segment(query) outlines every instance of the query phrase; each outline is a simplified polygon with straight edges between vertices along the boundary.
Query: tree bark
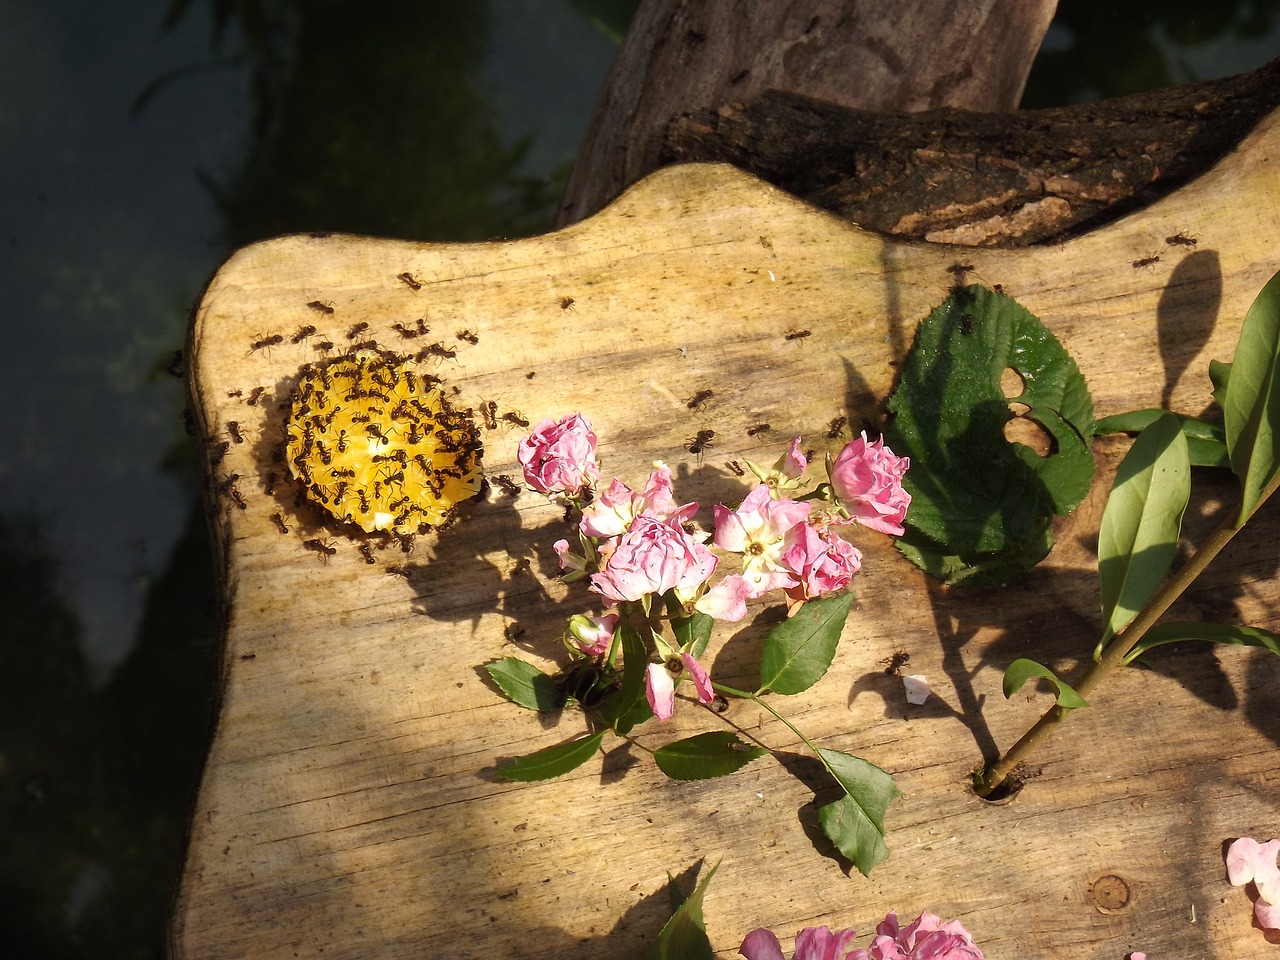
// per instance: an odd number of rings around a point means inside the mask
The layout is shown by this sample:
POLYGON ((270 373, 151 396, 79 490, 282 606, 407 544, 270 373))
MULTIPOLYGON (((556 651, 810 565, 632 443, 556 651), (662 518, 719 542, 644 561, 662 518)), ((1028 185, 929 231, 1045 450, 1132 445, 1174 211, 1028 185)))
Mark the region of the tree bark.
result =
POLYGON ((916 112, 946 107, 1005 112, 1017 107, 1033 59, 1056 8, 1056 0, 941 0, 864 3, 825 0, 646 0, 638 11, 604 87, 556 218, 558 227, 585 218, 660 165, 665 131, 673 117, 753 99, 768 89, 783 90, 866 111, 916 112))
POLYGON ((660 158, 664 162, 726 161, 863 227, 906 238, 970 245, 1029 245, 1085 232, 1163 196, 1213 165, 1280 102, 1280 60, 1252 73, 1099 102, 1052 109, 993 115, 946 108, 915 114, 867 112, 771 90, 743 106, 735 104, 678 118, 669 128, 660 158))

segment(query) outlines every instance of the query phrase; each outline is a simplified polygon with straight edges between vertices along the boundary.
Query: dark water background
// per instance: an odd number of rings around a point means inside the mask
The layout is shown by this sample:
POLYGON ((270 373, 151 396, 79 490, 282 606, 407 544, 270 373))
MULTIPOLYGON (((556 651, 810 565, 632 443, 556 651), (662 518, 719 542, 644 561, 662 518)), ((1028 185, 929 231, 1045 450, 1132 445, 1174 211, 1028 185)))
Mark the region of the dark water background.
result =
MULTIPOLYGON (((182 385, 166 373, 203 283, 235 247, 281 233, 330 230, 421 240, 471 240, 545 231, 599 88, 638 0, 420 0, 416 3, 330 0, 166 0, 90 3, 85 0, 0 0, 0 318, 14 351, 0 359, 4 410, 0 452, 0 957, 159 957, 181 859, 185 826, 208 740, 216 654, 215 587, 193 444, 182 429, 182 385)), ((1280 55, 1280 0, 1062 1, 1023 105, 1050 106, 1242 72, 1280 55)))

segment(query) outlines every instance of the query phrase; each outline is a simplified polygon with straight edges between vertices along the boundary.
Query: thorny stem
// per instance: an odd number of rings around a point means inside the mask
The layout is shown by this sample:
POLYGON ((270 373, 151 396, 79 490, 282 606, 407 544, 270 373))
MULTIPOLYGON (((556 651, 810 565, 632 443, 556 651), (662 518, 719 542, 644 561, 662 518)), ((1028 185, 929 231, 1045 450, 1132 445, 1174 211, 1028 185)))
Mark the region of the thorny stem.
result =
MULTIPOLYGON (((1121 634, 1113 639, 1100 659, 1092 665, 1075 689, 1085 699, 1113 669, 1125 663, 1126 658, 1147 632, 1205 569, 1280 485, 1280 473, 1276 474, 1262 492, 1248 516, 1238 522, 1234 510, 1141 611, 1121 634)), ((980 797, 989 797, 1006 779, 1014 768, 1028 757, 1062 722, 1070 711, 1055 704, 996 762, 975 776, 975 790, 980 797)))
POLYGON ((810 749, 832 776, 836 775, 821 753, 811 740, 807 737, 784 716, 777 711, 766 701, 756 694, 736 689, 713 681, 711 686, 717 691, 732 696, 752 701, 763 708, 781 722, 810 749))

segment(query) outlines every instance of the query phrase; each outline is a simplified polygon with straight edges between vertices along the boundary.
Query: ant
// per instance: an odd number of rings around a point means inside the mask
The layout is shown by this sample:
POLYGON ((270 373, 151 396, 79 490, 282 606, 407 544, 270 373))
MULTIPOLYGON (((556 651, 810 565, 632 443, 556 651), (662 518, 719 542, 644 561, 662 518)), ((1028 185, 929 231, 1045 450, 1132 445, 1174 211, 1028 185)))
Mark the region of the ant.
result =
POLYGON ((242 397, 242 391, 238 389, 230 390, 226 393, 228 398, 238 398, 242 397))
POLYGON ((478 335, 468 329, 465 329, 457 332, 456 338, 472 345, 478 344, 478 335))
POLYGON ((507 496, 518 496, 520 492, 520 487, 509 476, 503 475, 498 475, 493 478, 495 482, 507 496))
POLYGON ((318 553, 322 562, 327 562, 328 558, 336 554, 337 548, 332 542, 319 539, 308 539, 303 542, 304 548, 318 553))
POLYGON ((250 352, 254 352, 264 349, 268 349, 272 346, 282 343, 284 339, 283 335, 278 334, 274 334, 258 338, 252 343, 250 352))
POLYGON ((1157 254, 1133 260, 1131 264, 1134 269, 1139 269, 1154 266, 1154 264, 1161 262, 1161 257, 1157 254))
POLYGON ((313 348, 318 352, 325 355, 329 355, 333 350, 335 345, 332 341, 324 340, 313 344, 313 348))
POLYGON ((400 322, 392 323, 392 328, 398 332, 403 339, 414 339, 424 334, 427 330, 411 328, 400 322))
POLYGON ((807 329, 796 331, 790 331, 783 336, 786 341, 797 341, 808 337, 812 335, 812 331, 807 329))
POLYGON ((569 310, 573 308, 575 301, 573 297, 564 296, 557 299, 562 310, 569 310))
POLYGON ((251 406, 257 406, 258 402, 262 395, 266 390, 266 386, 258 386, 253 389, 246 401, 251 406))
POLYGON ((887 665, 884 672, 886 676, 895 676, 899 674, 899 670, 908 664, 911 658, 911 654, 903 651, 895 651, 891 656, 883 659, 880 662, 887 665))
POLYGON ((697 390, 690 398, 685 401, 687 408, 691 410, 699 410, 703 404, 715 394, 711 388, 697 390))
POLYGON ((835 439, 839 437, 848 421, 847 416, 841 415, 833 418, 830 422, 827 437, 830 439, 835 439))
POLYGON ((707 446, 711 446, 715 435, 714 430, 708 429, 704 429, 698 431, 696 436, 688 442, 687 448, 690 453, 701 455, 707 446))
POLYGON ((480 406, 480 411, 485 423, 486 429, 492 430, 497 428, 497 422, 496 411, 497 405, 495 401, 483 401, 480 406))
POLYGON ((348 340, 353 341, 362 333, 369 329, 369 323, 363 321, 355 324, 348 329, 346 336, 348 340))
POLYGON ((519 411, 510 411, 503 414, 501 419, 520 427, 526 428, 530 425, 530 421, 524 417, 519 411))
POLYGON ((314 300, 307 303, 308 307, 318 312, 328 315, 333 315, 335 311, 332 305, 318 300, 314 300))
POLYGON ((960 331, 962 335, 970 335, 972 332, 974 321, 973 315, 967 313, 962 316, 961 320, 960 331))
POLYGON ((745 471, 737 460, 731 460, 726 462, 726 465, 736 476, 741 477, 745 475, 745 471))
POLYGON ((527 633, 526 629, 515 623, 509 623, 504 629, 504 636, 507 641, 512 642, 517 641, 527 633))
POLYGON ((237 507, 243 511, 247 510, 247 502, 238 488, 232 487, 229 492, 230 497, 237 507))
POLYGON ((290 342, 296 345, 309 338, 317 332, 314 325, 307 324, 300 326, 298 330, 290 337, 290 342))
POLYGON ((450 348, 446 348, 442 342, 439 342, 429 345, 417 354, 415 359, 420 362, 431 356, 446 359, 454 359, 456 356, 456 351, 450 348))
POLYGON ((226 426, 228 434, 236 444, 244 443, 244 438, 241 432, 237 421, 228 421, 226 426))
POLYGON ((756 424, 746 430, 748 436, 756 436, 768 432, 772 429, 770 423, 762 422, 756 424))
POLYGON ((367 542, 362 542, 359 546, 359 551, 367 564, 376 564, 376 559, 373 553, 373 548, 371 544, 367 542))
POLYGON ((946 268, 946 272, 952 275, 955 279, 956 286, 963 286, 966 274, 974 269, 972 263, 962 262, 956 262, 946 268))
POLYGON ((398 275, 397 278, 404 283, 411 289, 415 291, 421 290, 422 283, 406 271, 398 275))
POLYGON ((1183 231, 1171 236, 1165 238, 1166 245, 1188 246, 1193 248, 1197 247, 1198 239, 1192 236, 1188 236, 1183 231))
POLYGON ((289 529, 281 513, 277 512, 271 515, 272 522, 273 522, 282 534, 289 534, 289 529))

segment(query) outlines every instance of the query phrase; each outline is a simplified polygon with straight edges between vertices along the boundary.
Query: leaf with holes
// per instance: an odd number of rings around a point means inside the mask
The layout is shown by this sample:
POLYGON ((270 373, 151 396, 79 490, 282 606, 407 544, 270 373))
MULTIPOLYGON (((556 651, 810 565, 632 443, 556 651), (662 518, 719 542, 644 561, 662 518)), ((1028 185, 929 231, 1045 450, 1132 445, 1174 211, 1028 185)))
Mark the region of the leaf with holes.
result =
POLYGON ((885 436, 896 454, 910 457, 911 465, 904 482, 913 499, 898 546, 916 564, 952 583, 999 583, 1029 569, 1046 555, 1052 543, 1050 528, 1053 517, 1071 512, 1087 494, 1094 472, 1088 441, 1094 433, 1093 404, 1082 374, 1069 354, 1037 318, 1008 297, 976 285, 957 290, 921 324, 888 407, 893 417, 885 436), (1041 431, 1049 453, 1044 457, 1025 444, 1006 440, 1005 429, 1012 418, 1011 401, 1025 411, 1021 416, 1041 431), (1006 397, 1001 381, 1011 369, 1021 384, 1016 396, 1006 397))
POLYGON ((1046 679, 1057 691, 1056 704, 1065 709, 1076 709, 1089 706, 1086 700, 1073 688, 1060 679, 1051 669, 1035 661, 1023 657, 1013 661, 1006 670, 1003 682, 1003 693, 1006 699, 1011 698, 1030 678, 1046 679))

